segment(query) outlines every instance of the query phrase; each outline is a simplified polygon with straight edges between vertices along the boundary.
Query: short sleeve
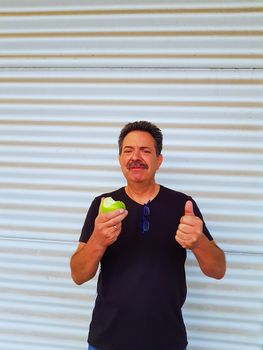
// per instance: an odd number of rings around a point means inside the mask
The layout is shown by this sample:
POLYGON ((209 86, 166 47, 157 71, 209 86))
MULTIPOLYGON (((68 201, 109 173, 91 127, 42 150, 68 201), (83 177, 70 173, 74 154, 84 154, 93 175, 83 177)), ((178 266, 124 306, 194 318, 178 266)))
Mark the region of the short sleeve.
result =
POLYGON ((199 217, 203 222, 203 232, 210 241, 214 240, 213 239, 213 238, 208 229, 202 215, 200 210, 198 206, 194 200, 190 197, 189 199, 193 202, 193 208, 195 215, 199 217))
POLYGON ((99 197, 96 197, 91 204, 87 213, 81 233, 79 240, 81 242, 82 242, 86 243, 90 237, 94 229, 94 223, 98 213, 100 202, 98 198, 99 197))

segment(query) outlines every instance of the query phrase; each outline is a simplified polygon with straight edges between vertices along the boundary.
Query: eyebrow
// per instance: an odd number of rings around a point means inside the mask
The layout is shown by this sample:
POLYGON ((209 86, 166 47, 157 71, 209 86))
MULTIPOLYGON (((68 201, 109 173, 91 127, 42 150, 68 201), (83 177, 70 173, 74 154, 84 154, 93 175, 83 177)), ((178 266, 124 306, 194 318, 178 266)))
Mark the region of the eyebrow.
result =
MULTIPOLYGON (((152 150, 152 148, 148 146, 142 146, 138 148, 142 150, 147 149, 152 150)), ((132 146, 125 146, 124 149, 128 148, 129 149, 133 149, 136 147, 132 146)))

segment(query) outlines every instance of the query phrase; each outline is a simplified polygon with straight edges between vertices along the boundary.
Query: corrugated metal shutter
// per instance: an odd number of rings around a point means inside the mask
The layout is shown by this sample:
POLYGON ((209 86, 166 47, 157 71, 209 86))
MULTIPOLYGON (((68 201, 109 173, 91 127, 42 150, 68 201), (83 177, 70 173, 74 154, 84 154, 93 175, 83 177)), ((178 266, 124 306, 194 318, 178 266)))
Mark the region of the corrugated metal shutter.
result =
POLYGON ((262 68, 262 48, 263 44, 262 33, 262 1, 235 0, 230 2, 226 0, 194 1, 173 0, 165 1, 154 0, 134 1, 83 1, 62 0, 58 2, 51 1, 1 0, 1 33, 0 38, 1 52, 0 57, 2 65, 9 67, 98 67, 161 67, 244 68, 262 68))
POLYGON ((95 195, 124 184, 117 162, 117 139, 120 127, 130 120, 147 119, 156 123, 163 129, 165 138, 164 163, 157 180, 165 185, 192 194, 197 201, 215 238, 227 253, 228 271, 224 280, 216 281, 202 277, 190 253, 187 265, 188 287, 188 300, 184 310, 189 336, 189 350, 261 350, 263 345, 262 317, 263 313, 263 240, 262 235, 263 163, 262 70, 249 68, 262 68, 262 2, 252 1, 214 2, 146 1, 129 3, 125 1, 101 2, 64 2, 0 1, 1 8, 0 61, 0 179, 0 310, 0 347, 8 350, 17 349, 84 349, 95 293, 96 279, 83 286, 77 287, 70 281, 69 258, 75 248, 87 208, 95 195))

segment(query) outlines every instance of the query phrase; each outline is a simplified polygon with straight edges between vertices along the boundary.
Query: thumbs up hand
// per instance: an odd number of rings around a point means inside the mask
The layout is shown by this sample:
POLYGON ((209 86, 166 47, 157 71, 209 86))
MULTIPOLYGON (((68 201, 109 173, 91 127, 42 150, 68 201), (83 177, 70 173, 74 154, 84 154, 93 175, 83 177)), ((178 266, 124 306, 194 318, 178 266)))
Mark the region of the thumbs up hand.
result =
POLYGON ((175 238, 178 243, 184 248, 188 249, 192 249, 198 246, 200 240, 203 232, 203 223, 201 219, 194 214, 193 205, 192 201, 188 200, 185 205, 185 211, 184 216, 181 217, 180 222, 180 223, 176 232, 175 238))

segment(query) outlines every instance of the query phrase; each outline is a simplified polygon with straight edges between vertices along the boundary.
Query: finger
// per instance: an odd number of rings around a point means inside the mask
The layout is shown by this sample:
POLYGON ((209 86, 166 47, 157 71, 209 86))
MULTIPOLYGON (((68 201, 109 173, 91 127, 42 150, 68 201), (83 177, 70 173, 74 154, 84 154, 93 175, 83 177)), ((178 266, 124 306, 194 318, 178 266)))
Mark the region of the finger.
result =
POLYGON ((106 241, 107 239, 108 244, 112 244, 113 243, 117 240, 118 236, 119 235, 114 234, 116 233, 109 232, 105 235, 106 241))
POLYGON ((179 245, 180 244, 183 248, 186 248, 188 244, 188 242, 182 239, 180 236, 176 235, 175 239, 179 245))
POLYGON ((197 240, 196 238, 191 235, 185 234, 181 232, 178 229, 176 236, 175 235, 175 240, 184 248, 191 248, 195 243, 197 240))
POLYGON ((112 226, 116 223, 120 222, 121 221, 127 216, 128 212, 127 210, 122 209, 118 209, 107 213, 100 213, 100 216, 103 222, 109 222, 112 226), (113 223, 114 219, 117 222, 113 223))
POLYGON ((114 231, 114 233, 116 237, 116 240, 118 238, 121 232, 121 228, 118 228, 118 229, 114 231))
POLYGON ((199 224, 201 220, 197 217, 195 216, 183 215, 185 216, 181 217, 180 222, 181 224, 185 224, 190 226, 194 226, 199 224))
POLYGON ((182 231, 178 229, 176 233, 176 236, 180 239, 184 241, 190 241, 192 239, 192 235, 189 234, 182 231))
POLYGON ((185 234, 191 234, 193 231, 193 226, 186 224, 179 224, 178 229, 181 232, 185 234))
POLYGON ((193 204, 192 201, 188 200, 185 204, 185 215, 188 216, 195 216, 193 208, 193 204))
POLYGON ((118 230, 117 226, 113 226, 109 228, 108 229, 108 235, 112 237, 113 239, 118 236, 118 230))
POLYGON ((106 233, 106 235, 107 239, 112 240, 110 241, 115 242, 118 238, 119 234, 120 236, 121 229, 121 225, 119 224, 120 225, 115 225, 109 228, 108 229, 108 233, 106 233))
POLYGON ((119 225, 121 225, 122 221, 126 216, 125 214, 125 216, 121 215, 118 216, 110 220, 105 223, 106 226, 109 227, 117 226, 119 229, 119 225))
POLYGON ((114 232, 118 234, 119 231, 120 233, 121 228, 121 224, 117 224, 112 227, 114 231, 114 232))

